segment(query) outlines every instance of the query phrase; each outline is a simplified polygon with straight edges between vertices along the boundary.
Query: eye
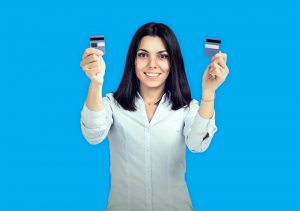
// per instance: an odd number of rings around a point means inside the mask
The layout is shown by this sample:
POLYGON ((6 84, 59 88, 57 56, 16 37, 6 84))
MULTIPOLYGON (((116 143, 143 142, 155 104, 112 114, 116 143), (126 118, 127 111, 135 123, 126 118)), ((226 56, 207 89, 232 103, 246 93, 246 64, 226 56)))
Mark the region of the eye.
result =
POLYGON ((149 55, 145 54, 147 53, 141 52, 136 55, 139 55, 137 56, 141 58, 145 58, 149 55))
POLYGON ((159 54, 158 57, 161 61, 162 60, 168 59, 168 55, 166 54, 159 54))

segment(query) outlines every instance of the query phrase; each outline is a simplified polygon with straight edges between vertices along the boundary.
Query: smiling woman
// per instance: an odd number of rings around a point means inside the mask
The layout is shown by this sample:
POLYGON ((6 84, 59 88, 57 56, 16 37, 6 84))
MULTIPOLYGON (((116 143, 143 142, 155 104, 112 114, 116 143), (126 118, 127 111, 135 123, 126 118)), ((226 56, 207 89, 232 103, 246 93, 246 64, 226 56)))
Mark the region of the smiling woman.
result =
POLYGON ((142 96, 145 96, 145 94, 151 92, 154 94, 158 94, 163 93, 166 80, 169 74, 170 69, 169 66, 168 55, 162 40, 157 36, 154 37, 150 36, 145 36, 141 40, 137 55, 135 62, 135 72, 138 79, 140 87, 139 88, 142 96))
POLYGON ((165 92, 168 99, 172 101, 172 109, 176 110, 188 105, 192 100, 190 90, 186 76, 183 60, 179 45, 174 33, 169 27, 163 24, 149 23, 141 27, 135 34, 133 38, 128 51, 124 73, 120 84, 117 90, 114 94, 114 98, 124 109, 132 111, 136 110, 134 101, 137 96, 138 92, 143 98, 146 103, 156 103, 165 92))
POLYGON ((156 79, 161 75, 165 77, 161 80, 164 82, 168 76, 169 72, 169 66, 168 55, 166 50, 158 50, 161 49, 165 49, 164 45, 161 39, 158 37, 145 36, 141 41, 140 47, 137 54, 136 65, 135 63, 136 69, 136 74, 139 80, 141 81, 142 79, 141 74, 143 77, 143 74, 147 76, 147 78, 152 79, 156 79), (150 50, 145 50, 145 49, 149 49, 150 50))
POLYGON ((139 28, 132 39, 128 52, 124 72, 119 87, 115 93, 109 93, 102 97, 103 78, 106 66, 102 57, 103 53, 96 49, 87 48, 80 65, 91 80, 87 98, 81 113, 81 126, 82 132, 87 141, 92 144, 99 144, 108 136, 110 144, 111 178, 111 186, 107 211, 160 210, 187 211, 193 209, 191 200, 185 180, 185 162, 186 146, 193 152, 202 152, 207 149, 216 131, 214 107, 214 92, 226 78, 228 71, 226 64, 226 55, 221 53, 212 58, 212 63, 208 66, 203 75, 202 84, 203 95, 200 107, 197 100, 192 99, 185 71, 183 59, 178 42, 172 30, 166 25, 159 23, 148 23, 139 28))

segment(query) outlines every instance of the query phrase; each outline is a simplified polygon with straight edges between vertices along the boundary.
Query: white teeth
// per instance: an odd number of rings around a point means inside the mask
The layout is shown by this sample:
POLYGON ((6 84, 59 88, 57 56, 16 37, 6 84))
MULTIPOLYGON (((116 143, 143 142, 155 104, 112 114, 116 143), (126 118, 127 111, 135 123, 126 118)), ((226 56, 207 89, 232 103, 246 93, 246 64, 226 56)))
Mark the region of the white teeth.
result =
POLYGON ((158 76, 160 74, 152 73, 145 73, 147 76, 154 77, 158 76))

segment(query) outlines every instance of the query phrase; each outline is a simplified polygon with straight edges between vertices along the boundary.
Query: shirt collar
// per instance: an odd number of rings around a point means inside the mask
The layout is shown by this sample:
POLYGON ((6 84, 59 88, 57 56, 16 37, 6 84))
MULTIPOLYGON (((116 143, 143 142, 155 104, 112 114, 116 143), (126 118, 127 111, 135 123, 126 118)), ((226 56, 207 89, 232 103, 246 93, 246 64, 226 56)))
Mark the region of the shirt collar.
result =
MULTIPOLYGON (((167 93, 170 93, 170 91, 168 91, 164 93, 160 101, 160 103, 164 103, 167 93)), ((143 102, 143 99, 138 90, 137 92, 139 100, 142 100, 143 102)))

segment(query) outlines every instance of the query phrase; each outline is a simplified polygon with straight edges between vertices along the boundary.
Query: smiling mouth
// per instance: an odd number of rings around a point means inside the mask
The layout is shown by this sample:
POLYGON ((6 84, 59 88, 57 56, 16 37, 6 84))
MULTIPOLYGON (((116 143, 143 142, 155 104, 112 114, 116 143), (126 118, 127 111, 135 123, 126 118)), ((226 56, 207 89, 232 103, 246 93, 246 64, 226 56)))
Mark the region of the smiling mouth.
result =
POLYGON ((158 78, 161 73, 150 73, 144 72, 144 74, 145 74, 147 78, 153 79, 158 78))

